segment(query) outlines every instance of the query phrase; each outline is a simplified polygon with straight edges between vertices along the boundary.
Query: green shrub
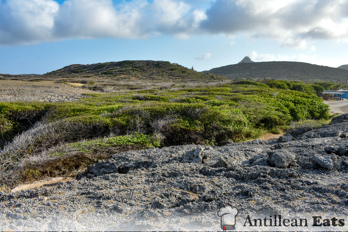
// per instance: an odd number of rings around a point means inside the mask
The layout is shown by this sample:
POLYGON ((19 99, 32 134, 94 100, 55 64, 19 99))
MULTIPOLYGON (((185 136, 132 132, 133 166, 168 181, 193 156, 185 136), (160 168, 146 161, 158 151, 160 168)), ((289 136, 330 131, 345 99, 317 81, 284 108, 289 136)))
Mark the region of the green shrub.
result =
POLYGON ((274 88, 280 89, 284 89, 286 90, 291 89, 293 88, 293 84, 291 82, 282 80, 267 80, 266 83, 269 87, 274 88))
POLYGON ((264 87, 268 87, 267 85, 259 82, 254 81, 250 81, 244 80, 242 81, 233 82, 235 83, 233 84, 240 85, 246 85, 253 86, 264 87))

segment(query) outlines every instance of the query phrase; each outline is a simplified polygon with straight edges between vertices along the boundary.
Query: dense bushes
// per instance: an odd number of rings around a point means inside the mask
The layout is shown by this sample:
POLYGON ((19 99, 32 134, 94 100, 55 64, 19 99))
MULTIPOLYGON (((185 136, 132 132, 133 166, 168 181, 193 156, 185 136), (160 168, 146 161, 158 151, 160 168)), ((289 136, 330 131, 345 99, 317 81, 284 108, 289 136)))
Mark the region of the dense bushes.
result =
POLYGON ((50 104, 34 103, 36 104, 24 103, 0 103, 0 132, 1 136, 0 141, 0 148, 2 148, 5 144, 9 142, 18 134, 27 130, 33 126, 37 122, 41 120, 44 115, 48 112, 50 108, 50 104))
POLYGON ((267 87, 263 84, 243 81, 228 86, 209 88, 200 88, 161 92, 121 94, 97 95, 78 103, 42 104, 20 105, 13 103, 0 109, 4 117, 0 122, 3 138, 8 131, 20 133, 26 129, 19 129, 25 119, 31 125, 51 108, 50 114, 46 117, 48 122, 70 123, 74 125, 80 125, 76 131, 72 131, 74 127, 66 128, 66 132, 61 132, 60 141, 67 142, 76 141, 83 138, 91 138, 111 135, 109 134, 121 135, 130 134, 135 132, 149 134, 159 133, 164 136, 166 145, 182 143, 217 143, 224 139, 230 139, 238 141, 246 137, 242 128, 247 128, 253 130, 270 130, 276 127, 288 125, 293 121, 308 119, 317 119, 328 118, 328 108, 321 100, 309 91, 302 92, 288 90, 293 88, 298 89, 303 89, 302 84, 285 81, 273 81, 267 82, 267 87), (183 139, 178 142, 171 142, 169 138, 174 138, 176 133, 187 134, 183 137, 192 136, 187 141, 183 139), (128 99, 130 103, 123 103, 128 99), (198 134, 198 137, 192 134, 198 134))
POLYGON ((323 82, 307 83, 298 81, 294 82, 287 81, 283 80, 268 80, 264 82, 269 86, 269 87, 287 90, 292 90, 309 93, 314 93, 318 95, 316 96, 320 96, 325 90, 335 90, 339 89, 343 87, 343 85, 331 83, 332 82, 323 82))

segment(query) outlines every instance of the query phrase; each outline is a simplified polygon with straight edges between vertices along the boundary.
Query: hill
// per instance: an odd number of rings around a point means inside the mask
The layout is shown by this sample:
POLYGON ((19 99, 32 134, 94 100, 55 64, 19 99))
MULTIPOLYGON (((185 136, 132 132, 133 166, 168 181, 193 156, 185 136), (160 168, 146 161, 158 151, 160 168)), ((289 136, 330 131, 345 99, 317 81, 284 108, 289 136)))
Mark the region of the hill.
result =
POLYGON ((189 69, 180 65, 164 61, 143 61, 127 60, 129 61, 113 62, 101 63, 85 65, 77 64, 70 65, 58 70, 45 74, 47 76, 69 77, 84 76, 103 76, 116 77, 122 79, 194 79, 226 79, 223 77, 219 77, 214 74, 207 74, 195 71, 193 69, 189 69))
POLYGON ((348 70, 348 65, 343 65, 341 66, 337 67, 340 69, 348 70))
POLYGON ((262 79, 278 79, 296 81, 328 81, 341 83, 345 83, 348 76, 348 70, 338 68, 334 68, 323 66, 315 65, 307 63, 297 62, 255 62, 253 63, 242 63, 215 68, 205 72, 206 73, 211 73, 228 77, 230 79, 236 79, 236 80, 245 78, 262 79))

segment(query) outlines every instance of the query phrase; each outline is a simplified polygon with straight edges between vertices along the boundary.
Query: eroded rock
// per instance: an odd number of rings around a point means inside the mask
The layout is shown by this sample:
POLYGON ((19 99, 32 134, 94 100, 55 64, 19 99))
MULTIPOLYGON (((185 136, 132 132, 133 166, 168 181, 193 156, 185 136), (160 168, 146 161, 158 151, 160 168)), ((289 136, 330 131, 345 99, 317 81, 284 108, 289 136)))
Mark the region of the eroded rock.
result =
POLYGON ((296 155, 291 152, 286 150, 279 150, 281 151, 271 152, 269 154, 268 162, 272 165, 279 168, 286 168, 293 164, 294 164, 296 155))

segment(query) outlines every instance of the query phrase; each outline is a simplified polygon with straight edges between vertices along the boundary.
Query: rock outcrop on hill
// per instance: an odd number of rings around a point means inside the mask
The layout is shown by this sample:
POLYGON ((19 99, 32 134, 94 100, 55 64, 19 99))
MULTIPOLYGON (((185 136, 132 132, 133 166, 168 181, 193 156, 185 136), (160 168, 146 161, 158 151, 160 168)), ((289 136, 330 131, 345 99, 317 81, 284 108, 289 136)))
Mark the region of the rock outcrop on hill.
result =
POLYGON ((247 56, 243 58, 239 63, 239 64, 244 63, 255 63, 250 59, 251 58, 247 56))
POLYGON ((348 115, 343 115, 336 118, 328 125, 318 128, 302 128, 295 130, 275 141, 266 142, 259 140, 242 143, 231 143, 221 147, 192 145, 149 149, 115 154, 108 160, 91 165, 73 181, 15 193, 0 193, 0 229, 5 230, 181 230, 220 230, 220 218, 217 213, 223 207, 228 205, 238 210, 236 230, 274 229, 281 230, 297 229, 302 230, 347 230, 348 220, 348 115), (289 218, 292 226, 279 226, 274 220, 284 223, 289 218), (253 221, 258 218, 263 220, 253 221))

